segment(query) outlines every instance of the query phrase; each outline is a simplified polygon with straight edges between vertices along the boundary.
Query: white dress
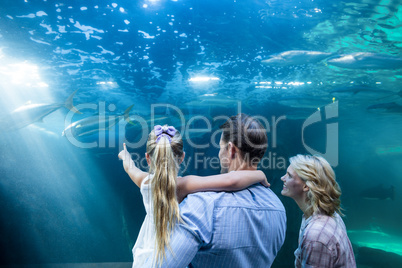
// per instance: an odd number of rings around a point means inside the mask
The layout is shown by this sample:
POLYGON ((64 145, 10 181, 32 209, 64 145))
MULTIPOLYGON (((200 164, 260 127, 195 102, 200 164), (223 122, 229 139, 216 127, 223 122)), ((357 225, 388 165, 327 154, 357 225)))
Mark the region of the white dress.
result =
POLYGON ((133 268, 143 267, 143 265, 149 258, 154 259, 155 235, 154 229, 153 210, 153 206, 151 188, 151 182, 153 175, 152 173, 143 180, 141 184, 140 191, 143 197, 143 201, 146 212, 146 216, 142 225, 136 242, 134 246, 132 251, 133 255, 133 268))

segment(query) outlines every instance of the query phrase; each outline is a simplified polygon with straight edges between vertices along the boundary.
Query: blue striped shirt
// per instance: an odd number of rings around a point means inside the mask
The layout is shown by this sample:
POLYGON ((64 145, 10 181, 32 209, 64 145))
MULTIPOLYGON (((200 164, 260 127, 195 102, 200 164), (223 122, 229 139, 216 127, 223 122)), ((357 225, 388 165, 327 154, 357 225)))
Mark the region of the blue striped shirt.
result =
MULTIPOLYGON (((178 225, 171 237, 170 244, 173 253, 166 249, 167 258, 163 263, 162 267, 231 267, 235 268, 254 267, 270 267, 277 253, 283 244, 286 230, 286 215, 285 210, 280 200, 271 190, 259 184, 255 184, 244 190, 236 192, 202 192, 189 195, 179 206, 184 223, 178 225)), ((151 263, 147 267, 151 267, 151 263)))

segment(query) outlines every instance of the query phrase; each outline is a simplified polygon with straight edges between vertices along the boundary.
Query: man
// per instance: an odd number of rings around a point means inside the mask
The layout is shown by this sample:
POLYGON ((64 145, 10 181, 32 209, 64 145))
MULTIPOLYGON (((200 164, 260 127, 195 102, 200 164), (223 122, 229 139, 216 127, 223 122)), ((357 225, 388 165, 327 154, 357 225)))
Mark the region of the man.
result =
MULTIPOLYGON (((274 260, 285 239, 286 223, 286 216, 284 207, 276 195, 269 189, 259 184, 255 184, 244 190, 236 192, 205 192, 190 194, 180 205, 180 210, 183 222, 177 226, 171 236, 170 244, 171 249, 166 250, 167 258, 162 262, 162 267, 237 267, 241 268, 256 267, 270 267, 274 260)), ((244 114, 240 114, 231 118, 221 126, 222 132, 219 156, 221 163, 221 172, 230 172, 240 170, 256 170, 259 162, 263 156, 268 146, 266 132, 262 125, 256 120, 244 114)), ((146 267, 151 267, 152 260, 146 267)))

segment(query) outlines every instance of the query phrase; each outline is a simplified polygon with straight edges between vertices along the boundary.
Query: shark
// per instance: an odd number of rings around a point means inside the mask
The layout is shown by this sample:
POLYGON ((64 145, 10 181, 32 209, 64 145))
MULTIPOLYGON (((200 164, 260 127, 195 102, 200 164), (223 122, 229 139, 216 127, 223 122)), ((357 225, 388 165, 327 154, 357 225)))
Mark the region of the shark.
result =
POLYGON ((350 87, 338 88, 331 91, 329 92, 333 95, 339 98, 340 97, 358 97, 356 96, 363 97, 381 99, 393 96, 398 95, 402 96, 402 89, 400 92, 396 92, 389 90, 378 89, 366 86, 352 86, 350 87))
POLYGON ((402 146, 383 146, 381 147, 376 148, 375 152, 379 155, 399 154, 401 154, 402 152, 402 146))
POLYGON ((366 247, 358 247, 357 251, 356 258, 357 263, 363 267, 371 268, 384 267, 393 268, 397 268, 402 267, 402 256, 396 253, 370 247, 366 247))
POLYGON ((365 198, 363 199, 378 200, 388 200, 386 199, 394 200, 395 196, 395 187, 393 186, 389 186, 391 187, 385 189, 383 185, 378 185, 378 186, 371 188, 366 189, 364 190, 360 193, 360 197, 365 198))
POLYGON ((387 103, 383 103, 371 105, 366 108, 370 111, 373 111, 381 113, 400 114, 402 114, 402 106, 395 102, 391 102, 387 103))
POLYGON ((150 118, 150 117, 145 119, 144 117, 138 117, 140 118, 134 117, 130 117, 128 118, 131 123, 126 125, 126 130, 129 129, 140 129, 146 126, 151 126, 153 127, 155 125, 163 125, 169 122, 169 117, 167 116, 155 116, 157 117, 150 118))
POLYGON ((365 260, 371 266, 363 266, 366 267, 376 267, 374 268, 383 267, 393 267, 397 268, 401 267, 402 261, 402 237, 397 235, 379 230, 356 229, 354 230, 349 229, 347 233, 353 246, 354 250, 358 249, 357 252, 356 261, 361 264, 365 264, 361 261, 365 260), (391 260, 390 255, 399 256, 399 261, 394 264, 398 263, 400 265, 385 265, 387 261, 391 260), (373 261, 377 259, 377 263, 373 261))
POLYGON ((402 89, 398 92, 390 90, 387 90, 363 85, 361 86, 353 86, 337 88, 330 91, 330 94, 338 99, 351 100, 361 99, 368 100, 375 100, 379 101, 387 99, 394 99, 402 97, 402 89))
POLYGON ((18 108, 13 111, 7 116, 0 120, 2 127, 1 129, 4 131, 12 131, 20 129, 37 122, 42 122, 45 117, 59 109, 65 107, 75 113, 82 113, 74 107, 73 102, 73 98, 78 90, 75 90, 64 103, 58 103, 48 104, 28 103, 18 108))
POLYGON ((314 107, 316 108, 293 108, 285 112, 284 115, 285 115, 287 120, 304 120, 306 119, 315 112, 316 112, 318 107, 314 107))
POLYGON ((325 105, 333 103, 333 100, 326 98, 315 97, 305 96, 299 95, 301 96, 295 96, 283 97, 278 99, 277 102, 278 103, 285 106, 296 108, 311 108, 316 109, 325 105))
POLYGON ((327 60, 327 64, 342 68, 353 69, 398 69, 402 68, 402 57, 399 57, 390 55, 374 53, 366 52, 355 52, 357 53, 346 54, 338 56, 334 56, 327 60))
POLYGON ((276 54, 272 55, 267 59, 262 60, 261 63, 266 65, 284 67, 284 66, 299 65, 314 63, 317 63, 321 61, 334 55, 334 53, 316 51, 302 50, 289 50, 291 51, 286 51, 276 54))
POLYGON ((125 110, 123 114, 115 115, 101 115, 99 114, 87 117, 72 123, 64 129, 61 136, 72 135, 75 137, 80 137, 90 135, 98 132, 102 130, 107 130, 111 128, 120 122, 123 118, 130 123, 129 114, 131 110, 134 105, 131 105, 125 110))
POLYGON ((217 96, 217 94, 205 94, 193 100, 184 104, 185 106, 189 107, 198 108, 219 107, 223 107, 225 108, 237 105, 241 100, 229 97, 223 96, 217 96))

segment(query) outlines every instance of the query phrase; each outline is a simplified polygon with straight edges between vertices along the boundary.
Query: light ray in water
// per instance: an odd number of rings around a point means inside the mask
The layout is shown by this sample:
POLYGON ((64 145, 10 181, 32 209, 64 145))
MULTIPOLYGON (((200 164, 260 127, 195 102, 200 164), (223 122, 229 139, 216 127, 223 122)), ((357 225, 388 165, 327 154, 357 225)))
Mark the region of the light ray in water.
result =
POLYGON ((219 78, 211 76, 212 77, 206 76, 195 76, 197 77, 190 78, 189 81, 192 82, 203 82, 216 81, 220 80, 219 78))
POLYGON ((46 81, 42 79, 41 66, 34 63, 36 62, 20 61, 11 58, 3 54, 2 59, 2 63, 0 67, 0 88, 2 97, 0 103, 6 114, 18 107, 29 102, 36 103, 40 100, 40 102, 55 103, 56 101, 52 99, 51 90, 46 81))

